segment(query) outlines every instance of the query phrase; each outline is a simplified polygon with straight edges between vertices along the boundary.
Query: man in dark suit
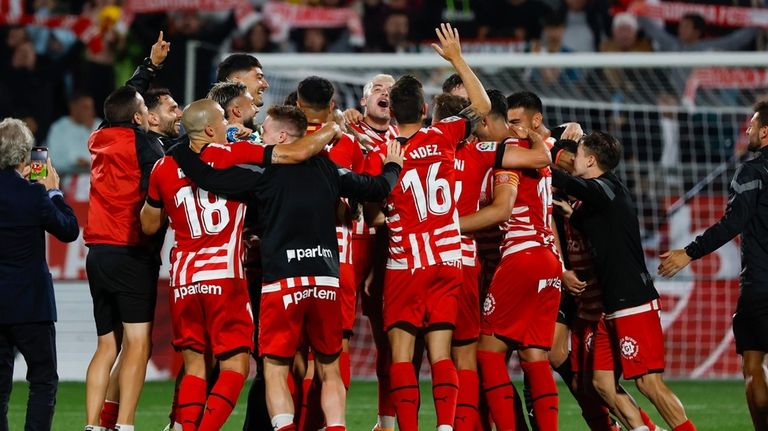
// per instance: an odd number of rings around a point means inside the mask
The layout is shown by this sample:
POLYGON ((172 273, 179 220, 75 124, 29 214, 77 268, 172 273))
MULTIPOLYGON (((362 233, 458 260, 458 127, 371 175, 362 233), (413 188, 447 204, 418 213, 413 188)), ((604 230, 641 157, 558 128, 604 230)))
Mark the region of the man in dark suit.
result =
MULTIPOLYGON (((51 430, 58 381, 54 322, 57 318, 52 280, 46 260, 45 235, 46 230, 61 241, 71 242, 77 239, 79 232, 77 220, 71 208, 66 204, 60 191, 58 174, 47 160, 48 176, 35 184, 26 179, 34 138, 24 123, 16 119, 6 118, 0 122, 0 215, 0 318, 0 431, 8 431, 7 413, 12 384, 15 348, 22 354, 28 366, 27 379, 30 385, 25 431, 51 430)), ((13 429, 21 429, 17 424, 13 429)))

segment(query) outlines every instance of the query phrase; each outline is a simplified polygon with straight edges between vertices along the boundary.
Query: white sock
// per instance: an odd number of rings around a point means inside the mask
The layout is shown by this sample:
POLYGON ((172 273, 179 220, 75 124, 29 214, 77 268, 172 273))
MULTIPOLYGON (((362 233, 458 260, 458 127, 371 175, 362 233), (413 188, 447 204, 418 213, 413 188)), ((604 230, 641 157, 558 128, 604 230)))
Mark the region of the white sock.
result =
POLYGON ((441 425, 437 426, 437 431, 453 431, 453 427, 450 425, 441 425))
POLYGON ((378 416, 378 422, 379 428, 386 429, 392 429, 392 431, 395 427, 395 422, 396 418, 393 416, 385 416, 387 415, 381 416, 382 415, 378 416))
POLYGON ((293 423, 294 419, 294 414, 285 413, 283 414, 278 414, 272 417, 271 416, 271 421, 273 428, 275 431, 288 425, 293 423))
POLYGON ((86 431, 106 431, 108 430, 104 427, 103 427, 96 425, 88 425, 83 429, 86 431))
POLYGON ((115 431, 134 431, 134 425, 118 424, 116 424, 115 429, 115 431))
POLYGON ((650 431, 649 427, 644 425, 632 429, 632 431, 650 431))

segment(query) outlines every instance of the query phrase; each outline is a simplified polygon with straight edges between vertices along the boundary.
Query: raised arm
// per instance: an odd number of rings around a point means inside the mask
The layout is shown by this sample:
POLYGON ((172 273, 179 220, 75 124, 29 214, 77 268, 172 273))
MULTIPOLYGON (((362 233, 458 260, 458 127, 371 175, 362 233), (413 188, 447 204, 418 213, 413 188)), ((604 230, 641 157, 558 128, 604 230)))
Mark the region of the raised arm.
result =
POLYGON ((637 20, 641 28, 646 35, 648 37, 657 43, 659 49, 663 51, 680 51, 681 44, 678 38, 670 34, 661 26, 649 18, 642 16, 638 16, 637 20))
POLYGON ((158 70, 162 68, 162 64, 166 58, 170 49, 170 42, 163 41, 163 31, 160 31, 157 41, 152 45, 149 57, 145 58, 142 64, 138 66, 134 73, 125 85, 133 87, 140 93, 143 94, 149 89, 151 82, 155 77, 158 70))
MULTIPOLYGON (((203 162, 197 154, 193 152, 189 146, 181 144, 172 148, 169 152, 183 170, 185 175, 203 189, 213 193, 226 195, 230 197, 245 194, 253 190, 260 179, 262 169, 251 165, 239 165, 224 169, 215 169, 203 162)), ((265 154, 269 153, 272 147, 268 147, 265 154)))
POLYGON ((333 122, 328 122, 321 128, 310 135, 305 136, 293 142, 293 143, 276 146, 271 154, 271 163, 276 164, 297 164, 305 161, 318 153, 328 144, 341 137, 342 132, 339 126, 333 122))
POLYGON ((462 115, 470 120, 473 130, 486 115, 490 112, 491 106, 490 100, 481 82, 462 56, 458 30, 453 28, 449 23, 442 23, 440 27, 436 29, 436 33, 439 40, 440 44, 431 44, 435 51, 445 59, 450 62, 460 77, 467 92, 470 101, 470 105, 462 111, 462 115))
POLYGON ((724 36, 717 38, 707 39, 700 41, 697 45, 703 50, 737 51, 743 49, 753 41, 757 35, 759 31, 757 28, 742 28, 724 36))

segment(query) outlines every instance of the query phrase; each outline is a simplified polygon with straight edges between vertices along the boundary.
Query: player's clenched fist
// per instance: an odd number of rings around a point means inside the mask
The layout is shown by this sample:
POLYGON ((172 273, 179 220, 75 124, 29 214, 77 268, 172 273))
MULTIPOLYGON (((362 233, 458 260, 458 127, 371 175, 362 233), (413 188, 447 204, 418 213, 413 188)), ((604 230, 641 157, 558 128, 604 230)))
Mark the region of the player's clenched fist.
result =
POLYGON ((396 163, 402 167, 404 158, 404 151, 401 146, 400 142, 397 140, 393 140, 388 143, 387 148, 387 155, 384 161, 385 164, 391 162, 396 163))
POLYGON ((461 58, 461 48, 458 30, 453 28, 449 23, 442 23, 439 28, 435 29, 440 44, 432 44, 432 46, 438 54, 450 62, 461 58))

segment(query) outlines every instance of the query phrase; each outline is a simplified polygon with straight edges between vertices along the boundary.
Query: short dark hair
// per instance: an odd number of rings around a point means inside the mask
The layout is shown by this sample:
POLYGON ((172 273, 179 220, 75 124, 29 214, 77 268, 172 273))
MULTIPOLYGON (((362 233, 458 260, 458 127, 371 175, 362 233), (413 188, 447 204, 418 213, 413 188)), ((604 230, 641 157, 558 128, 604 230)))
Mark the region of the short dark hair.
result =
POLYGON ((136 99, 138 92, 133 86, 122 86, 113 91, 105 100, 103 109, 104 109, 105 120, 111 123, 118 123, 131 122, 134 114, 139 111, 139 104, 136 99))
POLYGON ((445 93, 450 93, 456 88, 463 85, 463 81, 461 77, 456 73, 454 73, 445 80, 442 85, 442 91, 445 93))
POLYGON ((317 76, 310 76, 299 82, 297 89, 297 95, 298 99, 302 105, 308 108, 321 110, 330 107, 334 94, 334 88, 331 82, 324 78, 317 76))
POLYGON ((293 106, 297 106, 297 102, 298 98, 297 91, 293 90, 295 91, 290 92, 285 98, 283 102, 283 105, 293 106))
POLYGON ((390 98, 391 110, 398 123, 407 124, 420 123, 422 120, 422 111, 424 104, 424 97, 422 83, 412 75, 404 75, 397 80, 390 90, 390 98))
POLYGON ((508 107, 507 109, 512 109, 523 108, 527 111, 531 111, 535 113, 543 113, 543 105, 541 100, 535 93, 528 91, 519 91, 508 96, 506 100, 508 107))
POLYGON ((699 31, 700 34, 703 34, 706 28, 706 21, 703 16, 694 12, 690 12, 692 13, 687 13, 682 16, 680 20, 686 20, 690 21, 695 30, 699 31))
POLYGON ((594 155, 600 168, 604 171, 612 171, 618 164, 622 155, 622 146, 616 138, 606 133, 598 131, 594 131, 584 136, 580 142, 589 154, 594 155))
POLYGON ((442 93, 434 97, 433 104, 433 116, 434 114, 433 122, 437 122, 449 117, 456 115, 471 103, 463 97, 449 94, 450 93, 442 93))
POLYGON ((245 94, 247 91, 247 87, 242 82, 234 81, 229 81, 225 82, 220 82, 214 85, 209 92, 206 97, 216 102, 226 111, 228 107, 234 99, 245 94))
POLYGON ((307 118, 303 111, 296 106, 280 105, 272 105, 267 112, 268 116, 274 120, 288 123, 294 128, 297 136, 303 136, 306 132, 308 123, 307 118))
POLYGON ((155 88, 147 91, 143 96, 145 101, 145 105, 147 106, 148 110, 152 110, 156 108, 160 103, 160 99, 164 96, 172 97, 170 91, 164 88, 155 88))
POLYGON ((261 64, 257 58, 249 54, 243 53, 235 53, 223 60, 217 67, 217 81, 220 82, 227 81, 233 74, 250 70, 257 67, 262 68, 261 64))
POLYGON ((486 92, 491 102, 491 109, 488 115, 496 116, 502 119, 506 120, 508 107, 506 98, 502 92, 498 90, 494 89, 490 89, 486 91, 486 92))
POLYGON ((754 106, 753 109, 758 115, 757 119, 759 124, 760 128, 768 126, 768 100, 758 101, 754 106))

